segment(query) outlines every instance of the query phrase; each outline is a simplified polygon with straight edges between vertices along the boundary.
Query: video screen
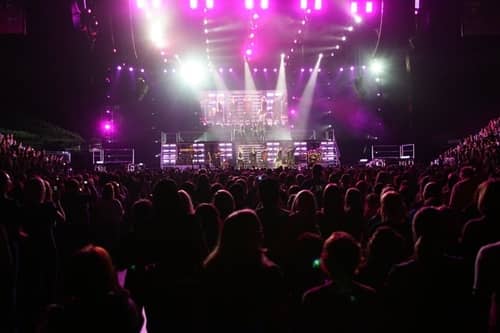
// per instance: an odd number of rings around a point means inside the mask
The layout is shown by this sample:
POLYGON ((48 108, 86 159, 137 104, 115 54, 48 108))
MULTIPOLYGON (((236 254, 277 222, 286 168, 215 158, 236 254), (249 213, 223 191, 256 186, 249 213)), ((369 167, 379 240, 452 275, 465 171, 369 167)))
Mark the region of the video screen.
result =
POLYGON ((262 91, 206 91, 202 93, 200 101, 202 112, 200 122, 205 125, 234 126, 264 124, 268 126, 288 126, 287 99, 287 95, 280 91, 260 90, 262 91))

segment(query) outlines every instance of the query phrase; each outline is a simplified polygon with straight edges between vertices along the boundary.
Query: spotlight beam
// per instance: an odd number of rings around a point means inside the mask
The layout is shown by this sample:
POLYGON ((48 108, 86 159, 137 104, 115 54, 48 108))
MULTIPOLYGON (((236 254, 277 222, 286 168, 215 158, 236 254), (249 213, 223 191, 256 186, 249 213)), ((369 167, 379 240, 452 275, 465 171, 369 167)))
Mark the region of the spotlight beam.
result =
POLYGON ((298 107, 299 111, 299 115, 298 130, 304 130, 307 128, 314 97, 315 90, 319 72, 320 65, 323 57, 321 53, 310 76, 306 85, 303 93, 300 99, 299 105, 298 107))
POLYGON ((245 74, 244 75, 245 91, 257 91, 250 67, 247 60, 245 58, 244 65, 244 70, 245 74))

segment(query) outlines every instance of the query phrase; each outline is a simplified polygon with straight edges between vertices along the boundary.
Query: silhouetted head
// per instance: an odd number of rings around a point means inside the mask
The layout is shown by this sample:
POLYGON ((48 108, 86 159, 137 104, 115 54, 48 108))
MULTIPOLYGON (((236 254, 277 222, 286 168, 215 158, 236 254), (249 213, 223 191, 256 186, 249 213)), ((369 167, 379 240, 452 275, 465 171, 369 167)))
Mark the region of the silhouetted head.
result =
POLYGON ((406 217, 406 211, 404 203, 401 196, 398 192, 392 191, 387 191, 382 195, 381 200, 381 215, 383 223, 403 223, 406 217))
POLYGON ((212 204, 202 203, 196 208, 195 215, 197 220, 200 224, 204 234, 207 246, 210 251, 214 249, 217 243, 221 226, 219 214, 217 208, 212 204))
POLYGON ((218 190, 214 196, 213 201, 214 206, 216 207, 218 211, 221 218, 222 219, 224 219, 235 210, 235 204, 234 199, 232 195, 229 191, 225 190, 218 190))
POLYGON ((24 187, 24 200, 27 204, 36 205, 43 203, 45 199, 45 185, 43 180, 39 177, 30 178, 26 183, 24 187))
POLYGON ((77 252, 69 262, 70 266, 69 273, 67 277, 67 281, 70 293, 70 296, 80 298, 91 298, 94 296, 103 296, 112 292, 116 292, 120 290, 117 280, 116 273, 114 269, 110 255, 104 248, 92 245, 88 245, 77 252))
POLYGON ((353 211, 361 213, 363 212, 363 200, 361 192, 356 188, 353 187, 348 189, 345 195, 345 207, 346 211, 353 211))
POLYGON ((279 184, 276 180, 269 178, 261 180, 258 187, 259 191, 259 196, 261 200, 264 207, 273 207, 278 205, 280 195, 280 191, 279 184))
POLYGON ((324 189, 323 194, 323 205, 325 214, 337 213, 339 214, 343 212, 344 207, 343 203, 343 199, 341 189, 337 185, 333 183, 329 183, 324 189))
POLYGON ((222 225, 222 229, 220 235, 217 246, 207 259, 207 263, 216 258, 221 260, 235 263, 239 262, 243 263, 249 261, 260 260, 262 255, 261 244, 263 236, 261 222, 253 210, 244 209, 233 213, 226 218, 222 225))
POLYGON ((351 280, 360 262, 360 246, 350 234, 343 232, 335 232, 325 241, 321 257, 323 270, 332 277, 335 282, 336 279, 351 280))
POLYGON ((405 241, 402 236, 391 228, 386 226, 382 226, 377 229, 368 242, 368 261, 382 264, 386 263, 388 265, 396 264, 400 262, 404 259, 403 252, 404 254, 405 241))
POLYGON ((438 209, 431 207, 423 207, 415 215, 412 223, 413 235, 415 242, 415 249, 418 257, 429 257, 429 255, 439 254, 444 251, 444 250, 448 244, 448 239, 446 223, 441 217, 440 211, 438 209))
POLYGON ((156 214, 165 217, 171 215, 177 215, 180 211, 180 201, 177 186, 175 182, 171 180, 167 179, 163 179, 156 184, 153 189, 152 201, 154 210, 156 214))
POLYGON ((115 194, 114 187, 112 183, 107 183, 103 188, 102 195, 103 199, 107 200, 111 200, 115 199, 115 194))
POLYGON ((300 213, 311 216, 316 213, 317 207, 316 200, 314 194, 309 190, 303 190, 298 193, 294 199, 292 206, 292 211, 300 213))
POLYGON ((500 179, 491 179, 484 182, 479 186, 478 195, 478 210, 484 215, 490 217, 500 217, 500 179))
POLYGON ((469 166, 464 166, 466 167, 462 167, 460 171, 460 179, 462 179, 463 180, 472 178, 474 175, 474 170, 473 168, 469 166))
POLYGON ((178 191, 180 207, 181 212, 185 214, 190 215, 194 214, 194 208, 190 195, 184 190, 180 190, 178 191))

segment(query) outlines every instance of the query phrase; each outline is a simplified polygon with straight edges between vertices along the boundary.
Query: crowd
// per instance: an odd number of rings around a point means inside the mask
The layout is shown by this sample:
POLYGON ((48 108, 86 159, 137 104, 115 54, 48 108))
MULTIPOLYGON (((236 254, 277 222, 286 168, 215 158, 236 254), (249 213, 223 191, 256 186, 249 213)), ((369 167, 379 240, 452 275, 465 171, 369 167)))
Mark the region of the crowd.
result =
MULTIPOLYGON (((500 185, 499 174, 467 166, 457 169, 448 166, 365 168, 325 168, 318 165, 309 170, 284 169, 266 170, 186 170, 142 171, 133 173, 91 172, 70 175, 52 170, 43 170, 37 165, 19 172, 2 164, 6 171, 0 171, 0 332, 139 332, 146 320, 147 332, 398 332, 453 331, 498 332, 499 305, 496 296, 500 286, 500 185)), ((2 149, 3 162, 7 153, 2 149)))
POLYGON ((486 168, 492 168, 497 167, 500 163, 500 117, 490 121, 487 126, 480 130, 477 134, 469 136, 463 139, 455 146, 449 149, 439 156, 438 160, 442 163, 461 165, 468 164, 477 165, 486 168))

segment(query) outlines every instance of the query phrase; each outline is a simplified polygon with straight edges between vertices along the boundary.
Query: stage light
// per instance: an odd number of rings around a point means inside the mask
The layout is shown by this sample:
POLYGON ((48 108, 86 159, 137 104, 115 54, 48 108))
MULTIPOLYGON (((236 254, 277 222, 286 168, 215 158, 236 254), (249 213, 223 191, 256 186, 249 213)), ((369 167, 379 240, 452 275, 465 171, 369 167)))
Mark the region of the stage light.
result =
POLYGON ((348 28, 347 26, 347 31, 351 32, 355 29, 354 28, 353 26, 349 26, 348 28))
POLYGON ((301 68, 301 72, 304 72, 306 70, 303 68, 301 68))
POLYGON ((133 72, 134 70, 134 68, 133 67, 129 67, 129 72, 133 72))
POLYGON ((341 40, 344 41, 348 40, 347 39, 347 37, 346 36, 342 36, 341 40))
POLYGON ((309 71, 311 74, 313 72, 313 68, 310 68, 309 71))
POLYGON ((300 3, 300 8, 304 10, 306 10, 308 6, 308 0, 301 0, 300 3))
POLYGON ((311 14, 311 9, 309 9, 311 8, 307 9, 306 13, 307 11, 307 14, 311 14))
POLYGON ((197 87, 204 82, 205 78, 205 68, 202 64, 194 60, 190 60, 182 64, 180 71, 181 77, 184 83, 193 87, 197 87))
POLYGON ((213 9, 214 7, 214 0, 206 0, 206 8, 209 9, 213 9))
POLYGON ((364 64, 362 67, 363 70, 366 70, 366 66, 364 64))
POLYGON ((362 17, 358 15, 355 15, 354 18, 355 23, 357 24, 361 24, 363 21, 362 17))
POLYGON ((253 9, 254 7, 254 0, 245 0, 245 8, 248 9, 253 9))
POLYGON ((118 65, 117 68, 118 71, 121 71, 122 70, 122 66, 118 65))
POLYGON ((302 32, 302 30, 300 28, 298 31, 298 34, 301 34, 302 32))
POLYGON ((319 56, 319 58, 323 58, 323 53, 320 53, 319 56))
POLYGON ((167 69, 164 69, 163 72, 166 73, 167 73, 167 69))
POLYGON ((142 67, 140 70, 141 73, 144 73, 145 71, 142 67))
POLYGON ((225 70, 221 67, 220 69, 219 67, 219 73, 223 73, 224 71, 225 70))
POLYGON ((351 66, 350 69, 352 71, 354 71, 355 67, 353 66, 351 66))
POLYGON ((252 32, 249 36, 250 39, 253 39, 255 36, 256 35, 252 32))
POLYGON ((160 8, 161 6, 161 0, 152 0, 152 7, 155 8, 160 8))
POLYGON ((281 59, 284 59, 285 57, 285 53, 281 53, 281 59))
POLYGON ((357 14, 358 10, 358 3, 356 2, 351 2, 350 6, 350 10, 351 14, 357 14))
POLYGON ((207 35, 209 31, 206 27, 204 30, 205 35, 206 33, 207 35))
POLYGON ((192 9, 197 9, 198 7, 198 0, 190 0, 189 2, 191 10, 192 9))
POLYGON ((204 19, 204 25, 207 25, 208 24, 208 20, 206 19, 204 19))
POLYGON ((318 68, 318 72, 321 72, 323 70, 320 68, 318 68))
POLYGON ((231 68, 229 68, 229 72, 232 73, 233 71, 233 69, 231 68))
POLYGON ((277 68, 275 68, 272 70, 276 73, 278 71, 277 68))
POLYGON ((377 77, 375 80, 378 84, 380 82, 380 78, 377 77))
POLYGON ((260 3, 261 9, 265 10, 269 8, 269 0, 261 0, 261 5, 260 3))
POLYGON ((258 20, 260 16, 259 15, 258 13, 254 13, 252 17, 253 17, 253 20, 258 20))
POLYGON ((264 67, 263 72, 266 72, 267 74, 267 68, 265 68, 264 67))
POLYGON ((290 50, 293 54, 294 50, 292 47, 290 50))
POLYGON ((113 122, 109 120, 105 120, 100 123, 101 130, 104 134, 108 135, 114 132, 115 128, 113 122))
POLYGON ((145 8, 146 4, 145 0, 137 0, 136 2, 137 8, 141 9, 145 8))
POLYGON ((340 49, 340 45, 337 45, 336 44, 335 49, 339 50, 340 49))
POLYGON ((378 75, 382 74, 385 68, 385 64, 379 59, 373 59, 370 64, 370 68, 371 72, 375 75, 378 75))
POLYGON ((246 49, 245 53, 247 56, 251 56, 253 53, 252 49, 246 49))
POLYGON ((317 10, 321 10, 322 8, 322 0, 315 0, 314 5, 314 9, 317 10))
POLYGON ((257 70, 259 69, 255 68, 253 70, 255 73, 259 71, 257 70))
POLYGON ((149 29, 149 35, 150 39, 156 47, 160 48, 164 48, 166 45, 164 33, 164 25, 163 23, 157 20, 153 22, 151 22, 149 29))
POLYGON ((342 67, 340 67, 339 71, 342 72, 344 71, 344 68, 342 67))
POLYGON ((374 8, 373 6, 373 2, 371 1, 367 1, 366 4, 365 9, 366 13, 372 13, 374 8))

